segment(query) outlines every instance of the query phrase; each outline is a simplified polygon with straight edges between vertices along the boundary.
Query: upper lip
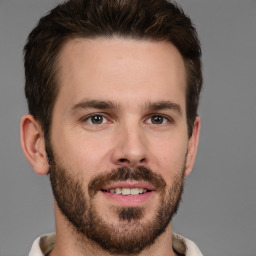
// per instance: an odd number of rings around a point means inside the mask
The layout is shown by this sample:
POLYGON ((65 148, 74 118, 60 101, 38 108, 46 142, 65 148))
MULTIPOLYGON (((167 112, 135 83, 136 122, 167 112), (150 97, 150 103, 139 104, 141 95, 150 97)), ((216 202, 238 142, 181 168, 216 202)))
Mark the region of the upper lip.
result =
POLYGON ((156 188, 152 185, 146 182, 140 181, 124 181, 122 182, 116 182, 109 185, 102 187, 102 190, 107 190, 119 188, 142 188, 152 191, 156 190, 154 189, 156 188))

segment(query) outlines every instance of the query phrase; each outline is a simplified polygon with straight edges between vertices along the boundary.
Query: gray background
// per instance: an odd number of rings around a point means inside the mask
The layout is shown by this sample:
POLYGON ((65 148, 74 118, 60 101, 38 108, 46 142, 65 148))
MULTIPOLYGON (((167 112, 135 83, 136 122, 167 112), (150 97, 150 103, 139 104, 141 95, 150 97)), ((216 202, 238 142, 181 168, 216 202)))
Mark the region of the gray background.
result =
MULTIPOLYGON (((190 238, 196 242, 205 256, 255 256, 256 230, 256 190, 255 186, 256 178, 255 162, 256 156, 255 150, 256 140, 256 106, 255 100, 256 92, 256 49, 256 0, 180 0, 179 2, 197 25, 198 31, 202 42, 204 71, 204 88, 199 112, 202 118, 202 128, 198 156, 194 170, 186 182, 185 193, 178 215, 174 219, 174 230, 190 238)), ((23 93, 24 79, 22 57, 22 50, 27 36, 40 17, 56 4, 58 0, 0 0, 0 256, 23 256, 27 255, 34 239, 41 234, 54 231, 54 221, 51 191, 47 176, 37 176, 27 162, 24 157, 19 144, 19 124, 21 116, 28 111, 23 93)))

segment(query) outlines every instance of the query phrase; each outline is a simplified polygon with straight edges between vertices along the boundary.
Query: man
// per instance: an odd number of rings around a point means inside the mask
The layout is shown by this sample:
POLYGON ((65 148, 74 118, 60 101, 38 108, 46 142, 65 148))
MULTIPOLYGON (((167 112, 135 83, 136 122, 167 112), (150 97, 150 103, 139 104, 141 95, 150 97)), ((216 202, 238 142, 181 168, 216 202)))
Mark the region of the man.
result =
POLYGON ((29 36, 25 49, 25 69, 26 81, 25 90, 30 113, 24 116, 21 122, 21 143, 26 156, 36 173, 43 175, 49 173, 54 196, 56 227, 56 234, 45 235, 35 241, 29 255, 71 256, 84 255, 178 255, 195 256, 202 255, 196 245, 189 240, 172 232, 171 220, 177 209, 182 194, 184 178, 191 172, 195 160, 200 128, 200 120, 197 114, 198 101, 202 83, 200 46, 195 29, 190 20, 179 7, 164 0, 70 0, 56 7, 47 16, 43 17, 29 36))

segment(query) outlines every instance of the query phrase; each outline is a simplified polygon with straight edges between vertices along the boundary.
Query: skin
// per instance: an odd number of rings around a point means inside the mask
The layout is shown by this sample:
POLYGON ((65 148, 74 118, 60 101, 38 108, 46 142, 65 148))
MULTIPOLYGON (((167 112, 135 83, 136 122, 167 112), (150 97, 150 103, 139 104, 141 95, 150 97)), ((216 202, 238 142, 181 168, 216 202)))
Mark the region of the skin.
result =
MULTIPOLYGON (((58 161, 80 179, 86 188, 91 179, 96 175, 124 166, 135 167, 141 165, 147 166, 162 176, 167 185, 167 190, 171 186, 175 175, 185 167, 185 177, 191 172, 195 159, 198 142, 200 126, 199 116, 195 119, 192 137, 188 138, 185 95, 186 85, 186 73, 183 59, 178 50, 168 42, 157 42, 132 40, 116 38, 108 39, 99 38, 97 39, 72 39, 65 44, 59 55, 58 70, 58 78, 61 86, 53 111, 51 133, 51 144, 58 161), (111 102, 113 106, 101 109, 95 106, 88 107, 88 101, 98 101, 111 102), (98 114, 104 119, 102 124, 93 124, 92 114, 98 114), (160 122, 154 123, 153 115, 160 117, 160 122), (158 109, 151 107, 158 104, 158 109)), ((36 173, 43 175, 49 173, 49 165, 46 157, 44 135, 40 125, 31 115, 26 114, 21 121, 21 143, 26 156, 36 173)), ((56 244, 50 256, 67 255, 109 255, 98 247, 92 246, 89 239, 85 248, 80 246, 72 227, 64 217, 55 202, 56 235, 56 244)), ((112 207, 120 204, 108 198, 102 193, 96 193, 94 200, 97 211, 103 220, 118 226, 119 220, 112 207)), ((140 255, 175 255, 171 247, 172 231, 171 222, 167 229, 156 241, 154 245, 142 251, 140 255)), ((140 205, 146 210, 141 222, 144 223, 153 219, 155 211, 159 206, 159 194, 156 192, 140 205)), ((83 192, 88 197, 87 189, 83 192)))

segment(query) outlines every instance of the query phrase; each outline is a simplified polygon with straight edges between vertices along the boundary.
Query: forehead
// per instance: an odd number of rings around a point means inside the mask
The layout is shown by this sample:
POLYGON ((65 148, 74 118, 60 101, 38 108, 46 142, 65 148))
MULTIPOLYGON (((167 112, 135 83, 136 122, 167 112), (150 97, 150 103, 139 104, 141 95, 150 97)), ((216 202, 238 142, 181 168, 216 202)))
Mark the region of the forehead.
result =
POLYGON ((60 84, 60 89, 58 97, 68 97, 70 101, 76 102, 80 100, 84 97, 96 99, 97 97, 101 99, 110 97, 117 101, 123 97, 132 99, 134 97, 149 101, 170 100, 179 94, 185 102, 186 79, 186 74, 184 62, 180 53, 171 43, 163 41, 158 42, 120 38, 113 38, 109 39, 103 38, 90 39, 78 38, 67 41, 59 54, 58 63, 58 80, 60 84))

